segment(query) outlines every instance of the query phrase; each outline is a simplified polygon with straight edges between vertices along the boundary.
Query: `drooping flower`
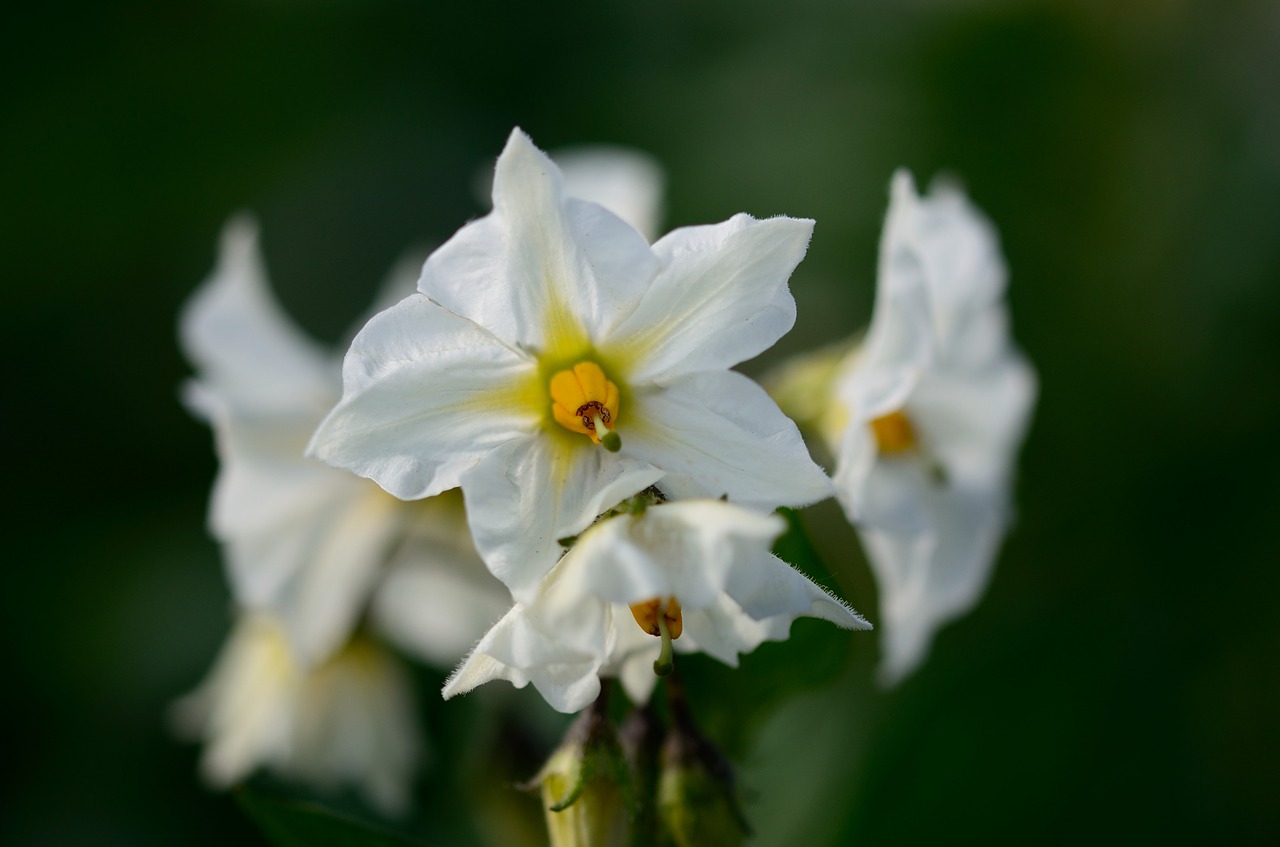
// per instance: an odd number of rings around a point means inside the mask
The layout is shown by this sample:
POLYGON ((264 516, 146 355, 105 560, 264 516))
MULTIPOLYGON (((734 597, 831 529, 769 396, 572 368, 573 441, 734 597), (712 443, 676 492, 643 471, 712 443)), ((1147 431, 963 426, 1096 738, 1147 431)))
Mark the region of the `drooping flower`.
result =
POLYGON ((1037 389, 1035 373, 1010 340, 1005 300, 1006 271, 993 228, 957 188, 942 186, 919 198, 909 175, 901 171, 893 178, 891 202, 882 239, 875 309, 865 343, 837 380, 836 397, 848 422, 837 446, 838 464, 834 477, 840 502, 859 531, 880 590, 883 640, 882 680, 894 683, 922 663, 937 628, 971 608, 982 595, 1011 516, 1010 494, 1016 452, 1024 436, 1037 389))
POLYGON ((467 225, 426 261, 418 292, 370 321, 354 341, 344 364, 344 396, 310 443, 313 455, 372 479, 399 498, 416 499, 461 486, 474 538, 490 569, 527 603, 563 551, 557 540, 578 533, 623 497, 657 482, 672 497, 721 496, 762 508, 810 503, 830 494, 830 482, 809 457, 797 430, 759 387, 728 368, 767 349, 794 323, 794 305, 786 281, 805 251, 813 222, 782 217, 760 221, 741 214, 722 224, 678 229, 653 244, 602 207, 566 196, 559 169, 517 129, 496 164, 493 213, 467 225))
MULTIPOLYGON (((312 431, 341 395, 340 359, 303 335, 285 316, 270 294, 253 222, 241 217, 229 223, 223 233, 217 267, 185 307, 180 324, 180 342, 198 372, 184 393, 190 407, 213 426, 220 462, 210 513, 211 532, 224 546, 234 596, 241 607, 271 613, 286 630, 298 661, 310 665, 322 661, 348 639, 385 565, 395 574, 427 568, 436 582, 470 587, 470 606, 485 606, 491 611, 469 620, 460 619, 457 599, 418 594, 420 614, 453 621, 457 629, 447 643, 453 654, 440 660, 447 668, 510 601, 504 588, 488 575, 469 540, 457 537, 460 507, 437 500, 407 504, 387 495, 374 484, 303 455, 312 431)), ((386 287, 412 291, 412 281, 400 275, 391 279, 386 287)))
POLYGON ((387 814, 400 814, 408 807, 410 782, 421 750, 412 685, 393 656, 371 639, 357 636, 313 668, 298 662, 286 633, 279 623, 266 615, 247 614, 240 619, 209 675, 195 691, 175 705, 174 716, 181 732, 206 743, 200 766, 207 783, 216 788, 228 788, 262 767, 280 776, 329 791, 342 787, 357 787, 372 805, 387 814))
POLYGON ((640 514, 626 513, 603 519, 584 533, 540 585, 532 603, 517 603, 484 637, 445 685, 444 696, 451 697, 494 679, 506 679, 519 688, 531 682, 556 710, 573 713, 593 701, 600 689, 599 675, 618 676, 634 701, 647 699, 655 680, 655 662, 670 662, 669 651, 702 651, 731 666, 765 640, 785 640, 796 616, 818 617, 850 629, 870 629, 869 624, 849 606, 770 553, 770 544, 784 531, 784 520, 719 500, 689 500, 651 506, 640 514))

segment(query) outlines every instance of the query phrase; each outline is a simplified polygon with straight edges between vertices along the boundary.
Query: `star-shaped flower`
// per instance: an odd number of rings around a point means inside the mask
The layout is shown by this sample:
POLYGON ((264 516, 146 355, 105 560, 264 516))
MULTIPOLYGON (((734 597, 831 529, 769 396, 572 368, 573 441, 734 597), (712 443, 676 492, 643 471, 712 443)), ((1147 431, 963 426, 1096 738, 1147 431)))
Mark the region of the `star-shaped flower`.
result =
POLYGON ((1024 435, 1036 393, 1035 373, 1010 340, 1005 300, 1006 272, 993 228, 958 190, 944 185, 919 198, 908 173, 900 172, 893 178, 891 202, 882 239, 875 312, 864 346, 837 379, 836 393, 848 421, 839 442, 835 481, 840 501, 858 528, 880 589, 883 644, 882 678, 889 683, 902 678, 924 660, 936 628, 968 610, 980 598, 1010 519, 1010 493, 1015 455, 1024 435))
POLYGON ((760 221, 741 214, 719 225, 678 229, 653 244, 602 207, 566 196, 558 168, 517 129, 496 164, 492 213, 466 226, 427 260, 419 282, 419 292, 372 319, 355 339, 344 364, 344 398, 315 433, 311 454, 374 480, 399 498, 416 499, 461 486, 476 544, 493 572, 526 601, 563 552, 557 539, 576 534, 628 494, 658 482, 669 496, 721 496, 749 506, 801 505, 829 496, 831 483, 809 457, 797 430, 758 385, 728 368, 769 348, 794 322, 794 304, 786 281, 806 250, 813 222, 782 217, 760 221))
POLYGON ((655 660, 670 661, 669 650, 706 653, 731 666, 765 640, 785 640, 796 616, 819 617, 851 630, 871 628, 851 607, 769 552, 771 544, 785 528, 784 520, 718 500, 690 500, 651 506, 639 514, 626 513, 604 519, 584 533, 544 580, 531 603, 517 603, 483 638, 443 688, 446 699, 494 679, 507 679, 519 688, 531 682, 556 710, 573 713, 594 700, 600 689, 599 675, 619 676, 632 699, 646 700, 655 682, 655 660))
POLYGON ((228 788, 260 767, 328 791, 345 785, 359 788, 371 804, 387 814, 400 814, 408 808, 408 789, 421 749, 412 687, 403 669, 385 649, 367 638, 355 638, 313 668, 299 664, 284 629, 268 615, 248 614, 241 618, 206 680, 175 706, 174 717, 180 731, 207 743, 200 764, 206 781, 215 788, 228 788))
MULTIPOLYGON (((374 484, 303 455, 312 431, 340 396, 341 367, 338 357, 306 338, 287 318, 271 296, 258 246, 256 228, 246 217, 231 221, 224 230, 217 267, 183 310, 180 328, 181 343, 198 372, 185 391, 188 404, 214 427, 220 461, 210 516, 212 533, 224 544, 234 596, 240 606, 273 614, 287 632, 298 661, 309 666, 323 660, 348 639, 383 571, 395 575, 400 604, 414 591, 420 615, 453 622, 453 633, 436 626, 437 644, 410 641, 410 649, 450 666, 509 602, 506 590, 486 572, 467 536, 458 534, 462 504, 434 500, 409 505, 387 495, 374 484), (432 582, 432 591, 416 591, 425 579, 432 582), (473 618, 462 620, 462 609, 477 610, 473 618), (442 585, 457 588, 446 599, 442 585)), ((393 274, 388 287, 412 291, 412 278, 393 274)), ((412 633, 397 620, 386 624, 396 636, 412 633)))

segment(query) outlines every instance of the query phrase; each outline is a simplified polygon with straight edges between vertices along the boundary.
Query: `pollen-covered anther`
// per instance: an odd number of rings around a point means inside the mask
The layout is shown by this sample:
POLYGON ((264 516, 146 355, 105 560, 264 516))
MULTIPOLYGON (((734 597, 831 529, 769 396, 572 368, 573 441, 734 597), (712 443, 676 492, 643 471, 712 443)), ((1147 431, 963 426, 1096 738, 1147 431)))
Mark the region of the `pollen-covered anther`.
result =
POLYGON ((898 455, 916 450, 919 442, 913 424, 903 411, 896 411, 871 420, 870 424, 880 452, 887 455, 898 455))
POLYGON ((629 605, 631 612, 638 625, 648 634, 655 637, 662 637, 660 620, 665 626, 671 639, 677 639, 681 635, 683 626, 681 605, 674 597, 658 598, 629 605))
POLYGON ((617 451, 622 441, 614 430, 619 412, 619 391, 617 385, 608 379, 600 365, 590 361, 585 361, 553 374, 549 384, 553 416, 557 423, 569 430, 588 436, 595 443, 601 444, 608 450, 617 451))

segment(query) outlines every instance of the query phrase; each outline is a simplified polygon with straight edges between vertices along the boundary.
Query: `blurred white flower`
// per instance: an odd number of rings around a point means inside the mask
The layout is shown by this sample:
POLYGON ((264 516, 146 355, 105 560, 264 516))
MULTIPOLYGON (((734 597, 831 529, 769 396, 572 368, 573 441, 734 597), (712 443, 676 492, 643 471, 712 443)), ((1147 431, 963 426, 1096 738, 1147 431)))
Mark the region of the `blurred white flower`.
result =
POLYGON ((551 705, 562 712, 575 712, 594 700, 600 689, 599 675, 618 676, 634 701, 647 699, 655 680, 654 662, 667 650, 706 653, 731 666, 765 640, 785 640, 796 616, 815 616, 854 630, 871 628, 852 608, 770 553, 770 544, 784 531, 784 520, 718 500, 691 500, 652 506, 640 513, 607 517, 586 531, 542 582, 532 603, 518 603, 489 631, 444 686, 446 699, 494 679, 506 679, 519 688, 531 682, 551 705))
POLYGON ((320 664, 309 668, 297 661, 282 626, 266 615, 245 614, 238 622, 209 675, 194 692, 175 704, 174 717, 180 731, 207 744, 200 763, 203 776, 212 787, 225 788, 245 778, 259 767, 323 790, 356 787, 372 805, 387 814, 400 814, 408 808, 410 783, 421 749, 413 692, 403 670, 392 655, 368 638, 356 637, 320 664))
POLYGON ((875 310, 863 347, 837 378, 836 395, 848 420, 839 442, 835 481, 840 502, 857 526, 880 589, 883 638, 881 676, 886 683, 896 682, 923 662, 937 627, 967 611, 980 599, 1011 517, 1010 494, 1016 452, 1024 436, 1037 389, 1034 372, 1010 340, 1005 299, 1006 273, 994 229, 958 189, 943 185, 924 198, 918 197, 909 174, 900 171, 893 179, 891 201, 882 239, 875 310))
POLYGON ((562 169, 564 192, 569 196, 603 206, 637 230, 651 243, 658 237, 663 214, 665 179, 661 166, 651 156, 629 148, 607 145, 593 145, 561 149, 551 152, 551 159, 562 169))
POLYGON ((576 534, 625 496, 660 480, 665 493, 678 497, 728 495, 739 503, 769 508, 813 502, 831 494, 830 482, 809 457, 794 425, 755 383, 728 368, 770 347, 795 321, 787 279, 807 248, 812 222, 781 217, 760 222, 742 214, 720 225, 678 229, 653 244, 603 207, 567 196, 557 166, 515 129, 496 165, 493 213, 464 227, 427 260, 416 295, 372 319, 354 341, 344 364, 344 397, 317 432, 309 448, 314 456, 369 477, 402 499, 424 498, 461 485, 475 541, 490 569, 527 603, 562 552, 556 539, 576 534))
MULTIPOLYGON (((241 606, 274 614, 288 634, 299 661, 308 665, 320 662, 346 641, 367 604, 384 563, 397 559, 396 575, 423 567, 438 581, 471 588, 470 606, 420 590, 412 596, 422 615, 450 621, 449 657, 435 659, 447 668, 510 602, 505 589, 487 574, 472 545, 457 534, 461 507, 436 501, 408 504, 389 496, 372 483, 303 455, 312 431, 340 396, 340 359, 309 340, 286 318, 270 293, 253 222, 239 217, 224 228, 217 267, 183 310, 179 338, 197 373, 184 392, 189 406, 213 425, 220 462, 210 513, 211 533, 224 544, 234 596, 241 606), (490 612, 464 620, 462 608, 487 605, 490 612), (414 539, 452 537, 451 544, 425 544, 414 539)), ((402 266, 386 287, 411 292, 413 269, 407 277, 402 266)), ((430 653, 416 642, 415 653, 430 653)))

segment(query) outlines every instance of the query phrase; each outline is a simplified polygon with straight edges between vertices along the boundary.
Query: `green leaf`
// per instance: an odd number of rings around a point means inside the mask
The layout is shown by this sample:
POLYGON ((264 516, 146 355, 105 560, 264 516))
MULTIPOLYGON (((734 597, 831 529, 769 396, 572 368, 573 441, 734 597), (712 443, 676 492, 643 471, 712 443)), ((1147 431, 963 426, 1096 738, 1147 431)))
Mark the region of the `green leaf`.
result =
POLYGON ((239 788, 234 793, 238 802, 247 815, 259 826, 270 842, 278 847, 427 847, 424 843, 335 812, 313 803, 276 799, 245 788, 239 788))

